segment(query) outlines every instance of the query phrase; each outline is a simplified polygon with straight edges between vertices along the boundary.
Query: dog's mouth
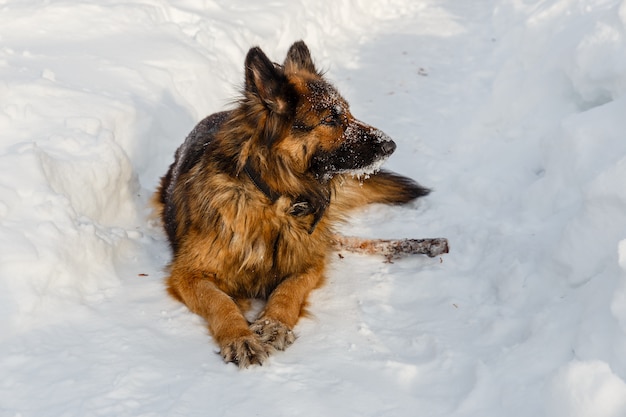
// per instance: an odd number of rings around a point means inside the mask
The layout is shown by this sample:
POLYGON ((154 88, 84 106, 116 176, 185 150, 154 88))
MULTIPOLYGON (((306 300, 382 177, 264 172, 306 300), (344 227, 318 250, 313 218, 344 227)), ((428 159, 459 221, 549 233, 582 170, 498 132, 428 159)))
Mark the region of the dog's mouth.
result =
POLYGON ((359 122, 349 124, 342 136, 340 146, 329 152, 319 152, 314 155, 311 162, 311 170, 319 180, 328 180, 337 174, 349 174, 360 177, 366 177, 377 172, 388 158, 396 150, 396 143, 384 132, 359 122))

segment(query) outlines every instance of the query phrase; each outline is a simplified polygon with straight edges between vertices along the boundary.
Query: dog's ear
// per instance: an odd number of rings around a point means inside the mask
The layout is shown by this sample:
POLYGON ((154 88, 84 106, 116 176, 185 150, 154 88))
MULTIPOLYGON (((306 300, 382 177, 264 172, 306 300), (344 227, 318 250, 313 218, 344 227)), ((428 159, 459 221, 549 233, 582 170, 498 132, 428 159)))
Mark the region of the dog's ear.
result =
POLYGON ((271 62, 260 48, 255 47, 250 49, 246 57, 245 64, 245 91, 256 96, 271 110, 279 114, 284 114, 287 110, 287 97, 285 97, 285 91, 287 80, 282 69, 277 65, 271 62))
POLYGON ((294 43, 290 48, 284 63, 285 71, 289 73, 304 70, 317 75, 317 71, 313 62, 308 48, 304 41, 301 40, 294 43))

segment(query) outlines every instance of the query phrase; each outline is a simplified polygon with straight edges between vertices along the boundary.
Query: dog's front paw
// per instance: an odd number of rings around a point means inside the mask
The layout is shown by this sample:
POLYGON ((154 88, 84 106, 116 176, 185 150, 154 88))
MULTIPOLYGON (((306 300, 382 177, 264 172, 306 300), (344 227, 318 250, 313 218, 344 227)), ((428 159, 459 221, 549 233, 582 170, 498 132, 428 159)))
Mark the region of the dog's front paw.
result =
POLYGON ((264 361, 268 358, 269 354, 267 346, 263 343, 253 333, 252 335, 240 337, 228 343, 221 347, 221 354, 225 362, 232 362, 236 364, 241 368, 246 368, 252 365, 262 365, 264 361))
POLYGON ((261 342, 278 350, 284 350, 295 341, 296 337, 294 333, 288 326, 277 320, 266 317, 262 317, 252 324, 250 328, 259 338, 261 342))

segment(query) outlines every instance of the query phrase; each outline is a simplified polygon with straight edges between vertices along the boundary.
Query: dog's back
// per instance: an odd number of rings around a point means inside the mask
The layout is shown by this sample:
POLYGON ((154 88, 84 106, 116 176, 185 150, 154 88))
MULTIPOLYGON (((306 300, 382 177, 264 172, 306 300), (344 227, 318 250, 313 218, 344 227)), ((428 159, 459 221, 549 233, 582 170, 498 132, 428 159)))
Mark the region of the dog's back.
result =
POLYGON ((160 187, 157 193, 157 198, 164 226, 173 249, 176 251, 178 246, 176 214, 177 205, 174 201, 174 192, 178 183, 180 176, 186 174, 194 166, 199 162, 207 147, 214 139, 215 135, 229 116, 229 112, 221 112, 210 115, 197 124, 194 129, 190 132, 183 144, 177 149, 174 162, 170 167, 166 175, 162 178, 160 187))

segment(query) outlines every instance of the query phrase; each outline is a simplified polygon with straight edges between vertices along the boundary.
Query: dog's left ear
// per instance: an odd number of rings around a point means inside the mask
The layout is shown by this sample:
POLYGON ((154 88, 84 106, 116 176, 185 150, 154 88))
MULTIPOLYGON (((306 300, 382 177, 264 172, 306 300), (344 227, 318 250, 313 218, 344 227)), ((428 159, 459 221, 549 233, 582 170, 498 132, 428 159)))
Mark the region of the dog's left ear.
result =
POLYGON ((293 44, 288 51, 284 64, 285 71, 288 73, 296 72, 302 70, 317 74, 317 71, 314 64, 309 50, 304 41, 300 40, 293 44))
POLYGON ((278 66, 271 62, 260 48, 256 47, 250 49, 246 57, 245 64, 245 91, 256 96, 272 111, 278 114, 285 114, 288 110, 288 96, 286 92, 287 80, 283 70, 278 66))

